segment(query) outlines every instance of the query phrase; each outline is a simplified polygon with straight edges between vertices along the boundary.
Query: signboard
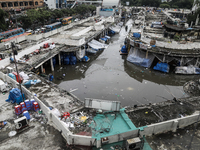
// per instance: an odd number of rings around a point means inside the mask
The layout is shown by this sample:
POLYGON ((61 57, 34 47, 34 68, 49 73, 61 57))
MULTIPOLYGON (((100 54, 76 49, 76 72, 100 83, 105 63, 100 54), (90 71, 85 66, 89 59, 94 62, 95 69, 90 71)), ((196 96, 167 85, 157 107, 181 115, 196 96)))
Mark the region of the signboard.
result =
POLYGON ((129 2, 126 2, 126 5, 129 6, 129 2))
POLYGON ((88 108, 92 108, 105 110, 110 111, 119 111, 120 109, 120 105, 121 105, 120 101, 114 101, 102 100, 89 98, 85 98, 85 107, 88 108))
POLYGON ((145 44, 140 44, 140 48, 146 50, 147 50, 148 46, 145 44))

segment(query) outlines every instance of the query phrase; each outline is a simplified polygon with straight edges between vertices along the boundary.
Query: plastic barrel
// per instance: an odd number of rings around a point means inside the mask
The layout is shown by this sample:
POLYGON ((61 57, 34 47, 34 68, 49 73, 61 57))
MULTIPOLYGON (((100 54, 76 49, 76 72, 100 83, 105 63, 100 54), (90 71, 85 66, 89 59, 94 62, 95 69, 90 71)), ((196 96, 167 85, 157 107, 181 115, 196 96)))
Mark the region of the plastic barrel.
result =
POLYGON ((16 115, 20 115, 21 113, 21 107, 22 106, 19 105, 15 106, 15 113, 16 115))
POLYGON ((35 102, 33 103, 34 111, 38 111, 39 110, 39 106, 37 102, 35 102))
POLYGON ((27 110, 31 110, 31 105, 29 100, 25 100, 25 103, 27 110))
POLYGON ((33 99, 30 100, 31 110, 35 110, 34 109, 33 103, 36 101, 33 99))
POLYGON ((23 114, 27 119, 27 120, 31 119, 28 111, 24 111, 23 114))
POLYGON ((21 112, 27 111, 27 110, 26 106, 24 102, 21 102, 20 104, 21 108, 21 112))

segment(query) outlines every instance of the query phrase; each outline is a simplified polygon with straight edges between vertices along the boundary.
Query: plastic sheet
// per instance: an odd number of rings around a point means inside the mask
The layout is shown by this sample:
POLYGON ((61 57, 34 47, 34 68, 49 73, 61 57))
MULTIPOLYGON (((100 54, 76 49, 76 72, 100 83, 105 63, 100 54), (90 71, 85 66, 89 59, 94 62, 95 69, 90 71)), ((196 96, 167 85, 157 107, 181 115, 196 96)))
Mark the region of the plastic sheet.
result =
POLYGON ((138 38, 142 37, 141 36, 141 34, 139 33, 133 33, 133 37, 138 38))
POLYGON ((168 64, 166 63, 159 62, 156 64, 157 65, 152 68, 155 70, 157 70, 163 72, 168 73, 170 68, 168 64))
POLYGON ((134 50, 132 47, 127 58, 127 62, 128 61, 137 65, 142 66, 148 68, 150 67, 155 57, 154 55, 149 53, 147 59, 146 57, 146 53, 137 49, 134 50))
POLYGON ((200 74, 200 68, 192 66, 192 65, 188 66, 180 66, 175 68, 175 73, 178 74, 200 74))
POLYGON ((101 43, 93 39, 93 40, 88 43, 89 46, 96 50, 104 49, 108 47, 108 45, 106 44, 101 43))
POLYGON ((22 98, 21 91, 19 89, 15 88, 16 89, 13 89, 10 91, 8 99, 7 98, 6 102, 17 103, 18 104, 23 101, 22 98))

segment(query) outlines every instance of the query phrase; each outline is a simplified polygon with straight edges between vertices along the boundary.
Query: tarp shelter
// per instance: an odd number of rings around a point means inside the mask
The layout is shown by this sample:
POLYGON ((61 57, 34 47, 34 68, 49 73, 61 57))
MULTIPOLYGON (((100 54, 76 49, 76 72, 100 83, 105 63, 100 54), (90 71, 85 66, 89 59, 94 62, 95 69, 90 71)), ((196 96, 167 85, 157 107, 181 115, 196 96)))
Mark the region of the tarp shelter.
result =
POLYGON ((108 47, 108 45, 106 44, 101 43, 96 40, 93 39, 93 40, 88 43, 89 46, 96 50, 104 49, 108 47))
POLYGON ((149 53, 147 59, 146 57, 146 53, 137 49, 135 51, 132 47, 127 58, 127 62, 128 61, 134 64, 148 68, 150 67, 155 57, 154 55, 149 53))

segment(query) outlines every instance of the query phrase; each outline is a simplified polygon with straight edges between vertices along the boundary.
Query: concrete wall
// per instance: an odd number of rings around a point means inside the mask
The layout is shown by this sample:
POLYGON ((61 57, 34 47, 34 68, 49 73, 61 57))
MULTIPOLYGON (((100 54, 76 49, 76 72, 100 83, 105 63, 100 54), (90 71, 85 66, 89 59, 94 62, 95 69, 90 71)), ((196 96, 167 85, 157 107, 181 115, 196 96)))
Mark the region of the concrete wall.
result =
MULTIPOLYGON (((195 113, 195 114, 181 118, 173 119, 171 120, 158 123, 149 125, 148 126, 143 129, 145 130, 140 130, 139 134, 142 136, 144 135, 146 136, 150 136, 156 134, 167 132, 169 131, 176 132, 177 129, 179 128, 183 128, 192 124, 196 122, 197 122, 197 121, 199 114, 200 113, 195 113)), ((198 121, 200 121, 199 119, 198 121)))
POLYGON ((86 146, 95 145, 96 144, 95 139, 90 136, 75 135, 71 135, 70 137, 69 135, 69 141, 71 144, 80 145, 86 146))

